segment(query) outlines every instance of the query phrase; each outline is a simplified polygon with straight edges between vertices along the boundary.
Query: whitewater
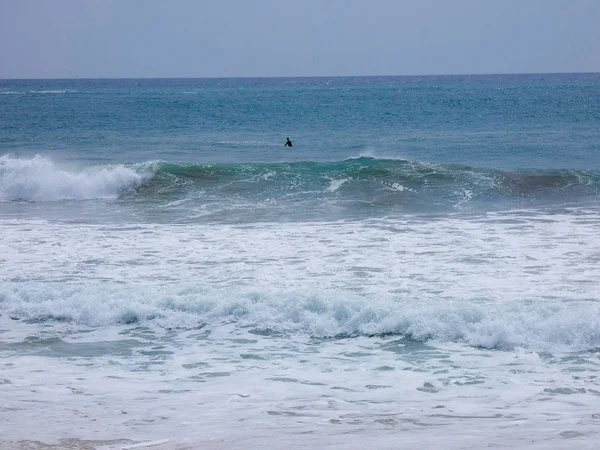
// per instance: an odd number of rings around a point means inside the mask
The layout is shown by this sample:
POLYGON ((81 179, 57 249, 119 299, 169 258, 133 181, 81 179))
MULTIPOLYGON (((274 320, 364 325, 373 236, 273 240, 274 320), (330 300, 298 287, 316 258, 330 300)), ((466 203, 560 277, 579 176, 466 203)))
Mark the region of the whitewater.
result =
POLYGON ((235 80, 102 80, 0 81, 0 214, 0 448, 112 449, 281 448, 428 448, 473 449, 497 447, 533 449, 596 448, 599 436, 600 258, 599 158, 600 78, 589 74, 537 76, 235 80), (294 142, 293 150, 283 149, 282 127, 294 142))

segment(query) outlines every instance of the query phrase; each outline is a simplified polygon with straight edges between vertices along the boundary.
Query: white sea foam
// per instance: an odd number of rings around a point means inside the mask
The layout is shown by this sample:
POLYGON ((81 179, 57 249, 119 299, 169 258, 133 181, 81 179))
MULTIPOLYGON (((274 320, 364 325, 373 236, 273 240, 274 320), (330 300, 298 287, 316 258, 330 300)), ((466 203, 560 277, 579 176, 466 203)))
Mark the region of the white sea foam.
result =
MULTIPOLYGON (((70 334, 67 327, 62 327, 61 339, 46 339, 46 325, 23 325, 24 335, 13 340, 16 351, 4 351, 0 390, 3 402, 3 439, 31 439, 31 423, 40 424, 34 439, 51 443, 66 436, 83 439, 132 439, 109 448, 117 448, 170 441, 163 449, 196 448, 357 448, 412 448, 417 441, 426 448, 475 449, 490 445, 524 449, 568 449, 567 443, 585 449, 596 449, 598 433, 596 364, 593 357, 558 358, 525 351, 504 352, 469 349, 454 345, 431 346, 400 342, 394 338, 362 338, 322 341, 234 332, 227 326, 212 329, 157 333, 146 327, 92 330, 70 334), (465 428, 474 428, 466 435, 465 428)), ((2 442, 0 448, 24 448, 2 442)), ((78 441, 68 440, 69 448, 77 448, 78 441)))
POLYGON ((1 283, 0 288, 1 311, 14 319, 64 321, 93 327, 143 322, 152 322, 162 327, 190 329, 205 325, 219 326, 225 323, 235 323, 244 328, 321 337, 392 334, 421 341, 460 342, 476 347, 510 349, 518 347, 552 351, 580 351, 600 348, 600 303, 583 302, 523 304, 518 302, 502 302, 444 301, 431 298, 400 298, 378 299, 353 296, 349 294, 321 294, 314 292, 266 292, 262 289, 248 290, 220 290, 208 289, 200 283, 182 283, 176 288, 133 285, 79 285, 58 283, 28 284, 1 283))
POLYGON ((330 185, 325 189, 329 192, 334 192, 338 190, 342 185, 348 181, 350 181, 347 179, 331 179, 330 181, 330 185))
POLYGON ((63 94, 67 93, 76 92, 77 91, 69 90, 30 90, 29 93, 38 94, 63 94))
POLYGON ((233 322, 245 327, 317 336, 395 334, 422 340, 458 341, 481 347, 590 350, 600 347, 600 318, 596 281, 600 276, 597 247, 590 245, 600 231, 600 218, 596 215, 544 215, 521 212, 499 216, 493 214, 473 219, 451 218, 439 221, 387 220, 352 223, 227 226, 211 225, 110 227, 31 222, 4 222, 5 231, 0 238, 5 263, 0 267, 0 310, 21 319, 64 319, 85 325, 105 326, 119 323, 153 321, 163 326, 188 328, 204 324, 233 322))
POLYGON ((126 438, 144 442, 172 439, 166 448, 223 446, 230 447, 305 448, 307 443, 322 448, 374 447, 385 448, 412 447, 417 440, 430 448, 473 449, 491 445, 533 449, 598 446, 598 385, 596 349, 600 347, 600 305, 598 301, 600 213, 591 208, 556 215, 524 210, 475 216, 354 222, 221 225, 90 225, 32 220, 0 220, 0 342, 3 439, 31 439, 31 423, 41 424, 35 439, 50 442, 67 437, 103 439, 126 438), (477 430, 476 435, 463 433, 466 426, 477 430))
POLYGON ((264 180, 270 180, 274 178, 277 175, 276 172, 272 171, 265 172, 267 173, 262 174, 261 178, 264 180))
POLYGON ((404 161, 409 159, 396 154, 392 154, 384 152, 378 151, 372 148, 368 148, 359 152, 358 155, 348 158, 348 160, 351 160, 363 158, 385 160, 389 160, 404 161))
POLYGON ((468 202, 471 201, 474 195, 472 190, 463 188, 458 192, 454 193, 458 196, 458 200, 454 206, 459 207, 468 202))
POLYGON ((63 167, 46 158, 38 155, 32 158, 17 158, 6 155, 0 157, 0 201, 47 201, 115 198, 125 191, 134 188, 144 182, 152 173, 148 166, 141 170, 121 165, 79 168, 63 167))
POLYGON ((395 183, 388 183, 387 182, 386 187, 390 190, 398 192, 402 192, 406 190, 408 191, 412 191, 413 190, 409 189, 402 185, 394 182, 395 183))

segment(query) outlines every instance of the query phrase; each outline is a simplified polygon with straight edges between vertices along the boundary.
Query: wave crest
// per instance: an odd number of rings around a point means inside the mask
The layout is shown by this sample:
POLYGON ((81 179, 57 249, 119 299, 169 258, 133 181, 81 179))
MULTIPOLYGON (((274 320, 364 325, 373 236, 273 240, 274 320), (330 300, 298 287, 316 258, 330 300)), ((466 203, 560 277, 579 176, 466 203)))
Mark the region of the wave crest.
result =
POLYGON ((70 200, 107 199, 116 198, 124 193, 137 188, 152 176, 152 170, 148 165, 129 167, 120 164, 100 167, 72 168, 61 167, 52 161, 39 155, 29 159, 17 158, 8 155, 0 156, 0 201, 28 201, 32 202, 70 200))
POLYGON ((167 288, 152 289, 139 286, 82 286, 30 285, 26 287, 6 284, 0 287, 0 313, 20 320, 70 322, 86 326, 110 326, 145 322, 168 328, 192 329, 201 326, 218 326, 226 323, 264 333, 304 334, 320 338, 341 338, 357 336, 394 335, 418 341, 461 342, 471 346, 494 349, 509 349, 520 347, 546 351, 586 351, 600 348, 600 313, 598 305, 592 302, 541 302, 525 304, 521 302, 447 302, 423 299, 417 302, 400 299, 372 299, 345 295, 286 292, 275 293, 210 291, 191 285, 175 289, 167 288))

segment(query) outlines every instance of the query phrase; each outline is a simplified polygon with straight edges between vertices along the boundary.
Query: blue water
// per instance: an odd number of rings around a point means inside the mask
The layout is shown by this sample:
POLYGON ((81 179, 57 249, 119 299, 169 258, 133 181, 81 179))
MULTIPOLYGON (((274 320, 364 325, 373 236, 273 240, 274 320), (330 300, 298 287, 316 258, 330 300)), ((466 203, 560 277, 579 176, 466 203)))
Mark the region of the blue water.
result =
MULTIPOLYGON (((205 220, 258 220, 251 213, 259 205, 259 215, 287 220, 326 219, 393 215, 414 212, 509 208, 542 204, 595 203, 600 184, 600 75, 560 75, 409 77, 250 79, 106 80, 6 80, 0 82, 0 150, 5 156, 0 171, 0 198, 3 202, 111 198, 130 208, 140 208, 142 220, 160 220, 144 213, 142 208, 186 198, 186 211, 209 206, 213 214, 203 216, 205 220), (33 172, 21 172, 15 182, 16 163, 38 155, 46 163, 57 164, 73 176, 84 170, 97 176, 100 169, 113 170, 116 163, 132 170, 140 176, 116 176, 110 173, 82 192, 79 178, 67 183, 56 166, 39 169, 57 172, 44 180, 33 172), (286 136, 292 137, 294 148, 283 148, 286 136)), ((188 221, 191 216, 180 208, 168 208, 168 216, 160 221, 188 221)), ((3 205, 12 214, 16 207, 3 205)))
MULTIPOLYGON (((63 438, 115 440, 110 447, 155 440, 156 448, 396 448, 420 442, 428 448, 597 448, 600 420, 598 416, 600 324, 600 74, 328 78, 128 80, 0 80, 0 421, 3 425, 0 448, 23 448, 17 441, 33 438, 30 423, 42 423, 34 438, 48 443, 63 438), (287 136, 294 147, 283 147, 287 136)), ((80 441, 69 441, 73 448, 90 448, 80 441)))
POLYGON ((51 152, 70 159, 96 161, 141 161, 158 158, 168 161, 203 163, 211 162, 306 161, 339 161, 366 151, 412 160, 493 168, 600 168, 598 149, 600 110, 599 74, 572 75, 326 78, 254 79, 97 80, 62 80, 0 81, 1 151, 19 155, 51 152), (281 148, 289 134, 295 145, 292 151, 281 148))

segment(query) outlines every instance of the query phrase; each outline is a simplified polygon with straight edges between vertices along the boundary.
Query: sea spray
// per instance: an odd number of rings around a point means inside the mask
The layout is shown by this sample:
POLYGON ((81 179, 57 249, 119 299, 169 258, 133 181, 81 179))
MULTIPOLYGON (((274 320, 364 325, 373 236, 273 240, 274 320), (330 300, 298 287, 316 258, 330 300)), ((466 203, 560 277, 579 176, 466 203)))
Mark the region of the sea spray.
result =
POLYGON ((128 167, 122 164, 114 164, 79 168, 60 165, 47 158, 38 155, 30 159, 24 158, 16 158, 9 155, 0 156, 0 201, 21 201, 40 202, 49 201, 103 199, 115 198, 135 189, 144 183, 152 174, 146 165, 135 167, 128 167))

